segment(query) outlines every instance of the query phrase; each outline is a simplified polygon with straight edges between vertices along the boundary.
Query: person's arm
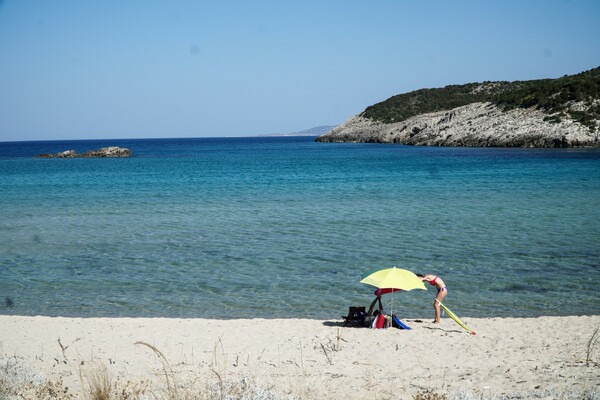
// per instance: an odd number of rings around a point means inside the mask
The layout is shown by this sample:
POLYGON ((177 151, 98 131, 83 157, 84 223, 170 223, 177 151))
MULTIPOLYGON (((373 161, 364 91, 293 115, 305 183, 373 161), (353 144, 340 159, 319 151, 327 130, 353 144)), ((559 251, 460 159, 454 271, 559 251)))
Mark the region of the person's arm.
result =
POLYGON ((371 304, 368 311, 367 316, 371 316, 372 314, 373 309, 378 299, 378 297, 376 297, 371 304))

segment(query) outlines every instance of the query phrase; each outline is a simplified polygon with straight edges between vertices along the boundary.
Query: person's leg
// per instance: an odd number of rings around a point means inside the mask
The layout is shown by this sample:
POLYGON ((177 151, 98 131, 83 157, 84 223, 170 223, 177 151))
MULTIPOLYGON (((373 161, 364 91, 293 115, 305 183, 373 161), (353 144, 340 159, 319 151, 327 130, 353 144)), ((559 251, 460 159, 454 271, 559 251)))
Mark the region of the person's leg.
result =
POLYGON ((440 321, 440 317, 441 313, 439 304, 438 302, 434 300, 434 304, 435 316, 434 323, 439 323, 440 321))
POLYGON ((447 288, 445 288, 437 292, 436 300, 434 300, 435 318, 434 323, 439 323, 441 319, 441 313, 440 306, 438 302, 442 302, 445 297, 446 297, 447 293, 447 288))

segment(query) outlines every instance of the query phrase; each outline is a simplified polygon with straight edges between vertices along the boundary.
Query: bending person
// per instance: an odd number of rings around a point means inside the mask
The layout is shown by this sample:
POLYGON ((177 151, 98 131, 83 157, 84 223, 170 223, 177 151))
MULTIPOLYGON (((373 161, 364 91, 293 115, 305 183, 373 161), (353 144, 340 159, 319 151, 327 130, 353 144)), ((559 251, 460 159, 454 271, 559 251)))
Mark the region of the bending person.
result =
MULTIPOLYGON (((436 300, 441 301, 447 296, 448 290, 443 280, 437 276, 429 274, 425 275, 420 274, 416 274, 423 282, 427 282, 436 287, 437 291, 436 300)), ((432 322, 436 323, 440 323, 440 314, 441 316, 440 306, 438 302, 434 300, 435 320, 432 322)))

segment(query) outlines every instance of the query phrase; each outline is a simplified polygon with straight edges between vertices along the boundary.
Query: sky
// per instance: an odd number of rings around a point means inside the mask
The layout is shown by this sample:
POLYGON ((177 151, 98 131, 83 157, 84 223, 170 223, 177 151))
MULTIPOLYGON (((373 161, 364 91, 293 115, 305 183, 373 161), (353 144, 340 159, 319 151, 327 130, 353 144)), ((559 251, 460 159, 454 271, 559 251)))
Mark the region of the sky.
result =
POLYGON ((0 0, 0 141, 251 136, 295 132, 321 125, 337 125, 369 106, 395 95, 419 89, 474 82, 555 78, 600 66, 600 0, 494 1, 385 1, 319 1, 182 1, 0 0))

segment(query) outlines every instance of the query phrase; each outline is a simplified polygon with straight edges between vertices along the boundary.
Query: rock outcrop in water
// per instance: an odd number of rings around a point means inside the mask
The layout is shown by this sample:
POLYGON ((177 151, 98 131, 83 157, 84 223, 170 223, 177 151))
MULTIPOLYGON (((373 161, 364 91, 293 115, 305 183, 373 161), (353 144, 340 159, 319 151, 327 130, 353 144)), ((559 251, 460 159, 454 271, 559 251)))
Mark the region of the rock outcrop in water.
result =
POLYGON ((401 143, 406 145, 500 147, 600 147, 600 67, 574 75, 566 75, 561 78, 529 81, 472 83, 463 85, 454 85, 433 89, 423 89, 395 96, 369 107, 363 112, 352 117, 342 124, 316 139, 317 142, 360 142, 401 143))
POLYGON ((62 152, 54 154, 42 154, 37 158, 96 158, 107 157, 111 158, 116 157, 131 157, 131 151, 125 148, 115 147, 106 147, 98 150, 94 150, 88 151, 82 154, 78 154, 73 150, 69 150, 62 152))
POLYGON ((447 111, 443 111, 418 115, 398 123, 384 123, 371 120, 360 115, 353 116, 341 125, 315 140, 321 142, 401 143, 407 145, 438 146, 506 147, 600 147, 600 133, 596 129, 593 133, 585 126, 567 118, 557 123, 546 121, 544 112, 533 108, 526 109, 518 108, 506 112, 491 103, 474 103, 447 111))

